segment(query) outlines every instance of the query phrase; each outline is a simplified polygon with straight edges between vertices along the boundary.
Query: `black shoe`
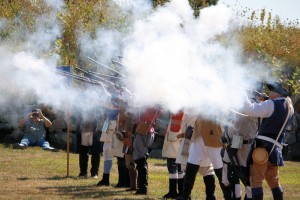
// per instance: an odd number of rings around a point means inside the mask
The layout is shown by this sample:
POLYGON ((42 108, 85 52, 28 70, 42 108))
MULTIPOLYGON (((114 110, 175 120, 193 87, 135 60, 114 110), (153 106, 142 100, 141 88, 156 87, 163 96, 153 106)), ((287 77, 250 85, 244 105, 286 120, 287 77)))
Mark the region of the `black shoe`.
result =
POLYGON ((190 196, 186 198, 181 196, 179 197, 177 197, 176 200, 191 200, 191 197, 190 196))
POLYGON ((124 190, 126 191, 137 191, 139 189, 135 188, 130 188, 128 189, 124 190))
POLYGON ((102 180, 98 182, 96 186, 100 186, 98 187, 105 186, 109 186, 110 184, 102 180))
POLYGON ((178 195, 177 193, 169 193, 171 192, 167 193, 167 194, 163 196, 163 199, 175 199, 179 196, 178 195))
POLYGON ((135 194, 136 195, 147 195, 147 191, 137 190, 135 194))
POLYGON ((80 173, 78 176, 78 178, 87 178, 87 174, 80 173))
POLYGON ((26 146, 20 145, 19 143, 15 143, 14 145, 13 143, 13 149, 26 149, 26 146))
POLYGON ((116 183, 118 184, 113 187, 115 188, 129 188, 125 185, 120 183, 116 183))
POLYGON ((102 180, 97 183, 97 186, 101 187, 102 186, 109 186, 110 185, 109 178, 110 174, 103 174, 102 180))

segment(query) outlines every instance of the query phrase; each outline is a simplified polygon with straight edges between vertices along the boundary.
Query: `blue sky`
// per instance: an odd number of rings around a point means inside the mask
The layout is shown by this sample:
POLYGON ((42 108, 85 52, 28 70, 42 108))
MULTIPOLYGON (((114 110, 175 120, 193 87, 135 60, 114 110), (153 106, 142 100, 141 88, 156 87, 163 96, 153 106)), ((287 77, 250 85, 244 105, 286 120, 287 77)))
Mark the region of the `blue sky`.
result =
POLYGON ((234 9, 243 10, 246 6, 247 8, 251 8, 254 10, 260 10, 264 8, 265 8, 267 12, 271 11, 272 15, 273 16, 277 15, 280 17, 281 21, 285 21, 288 19, 293 21, 297 19, 300 20, 300 0, 219 0, 219 3, 225 3, 225 5, 230 5, 234 7, 234 9))

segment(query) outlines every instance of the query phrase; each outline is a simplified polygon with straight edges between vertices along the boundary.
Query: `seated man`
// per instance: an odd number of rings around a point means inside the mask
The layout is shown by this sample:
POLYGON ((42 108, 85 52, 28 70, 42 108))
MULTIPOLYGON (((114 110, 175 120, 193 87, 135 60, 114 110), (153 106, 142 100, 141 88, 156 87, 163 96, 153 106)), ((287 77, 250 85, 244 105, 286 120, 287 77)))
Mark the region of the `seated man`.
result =
POLYGON ((42 113, 40 109, 33 109, 31 113, 28 114, 26 118, 20 120, 19 125, 20 128, 24 129, 24 136, 20 144, 18 143, 14 144, 12 148, 19 149, 24 149, 29 146, 32 146, 37 145, 43 147, 44 150, 47 150, 56 151, 56 149, 52 147, 51 148, 49 144, 45 139, 46 132, 45 127, 49 128, 49 127, 53 126, 49 119, 46 118, 42 113))

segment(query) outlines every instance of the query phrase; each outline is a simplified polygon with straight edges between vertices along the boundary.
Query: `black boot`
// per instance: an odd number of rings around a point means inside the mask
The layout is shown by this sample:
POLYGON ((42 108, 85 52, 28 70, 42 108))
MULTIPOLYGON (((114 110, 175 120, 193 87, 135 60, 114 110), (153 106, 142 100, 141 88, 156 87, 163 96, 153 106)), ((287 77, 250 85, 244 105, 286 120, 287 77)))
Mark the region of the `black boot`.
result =
POLYGON ((109 178, 110 174, 104 174, 103 172, 103 175, 102 180, 97 183, 97 186, 109 186, 110 185, 109 178))
POLYGON ((208 176, 204 176, 203 178, 205 185, 206 196, 206 200, 216 200, 215 193, 214 195, 216 185, 215 184, 215 179, 214 175, 206 175, 208 176))
POLYGON ((283 200, 283 191, 281 187, 277 187, 272 189, 273 199, 276 200, 283 200))
POLYGON ((199 165, 195 165, 190 163, 187 163, 186 170, 186 172, 183 183, 183 188, 182 195, 177 199, 183 200, 187 200, 191 199, 191 192, 193 188, 197 173, 199 170, 199 165))
POLYGON ((118 182, 116 186, 114 187, 117 188, 126 188, 126 179, 127 175, 126 177, 127 170, 125 160, 124 158, 118 158, 120 157, 116 158, 119 160, 117 161, 118 167, 118 182))
POLYGON ((263 200, 263 194, 259 194, 261 195, 254 196, 253 195, 252 200, 263 200))
POLYGON ((183 178, 179 178, 181 179, 178 179, 178 196, 181 196, 182 195, 183 187, 183 183, 184 179, 183 178))
POLYGON ((165 199, 174 199, 178 197, 177 190, 177 179, 169 179, 169 192, 162 197, 165 199))
POLYGON ((261 187, 257 187, 259 188, 252 188, 252 200, 263 200, 263 188, 261 187))

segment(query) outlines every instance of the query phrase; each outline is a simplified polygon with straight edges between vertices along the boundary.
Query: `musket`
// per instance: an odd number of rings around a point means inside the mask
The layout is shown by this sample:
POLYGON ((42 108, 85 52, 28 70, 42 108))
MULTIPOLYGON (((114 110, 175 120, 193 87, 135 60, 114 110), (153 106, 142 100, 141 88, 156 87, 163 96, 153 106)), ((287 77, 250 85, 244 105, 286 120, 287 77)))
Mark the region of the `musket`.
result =
POLYGON ((116 86, 116 84, 104 78, 91 73, 90 72, 77 67, 74 68, 77 69, 87 74, 99 79, 108 83, 112 85, 116 86))
POLYGON ((67 76, 74 79, 85 82, 95 85, 99 85, 101 86, 103 91, 108 95, 109 95, 109 92, 104 88, 108 86, 103 83, 103 82, 89 78, 84 77, 69 73, 70 72, 66 72, 59 70, 55 70, 55 72, 62 75, 67 76))
POLYGON ((70 77, 77 80, 84 81, 82 82, 87 82, 93 84, 97 84, 101 85, 100 81, 98 81, 88 78, 84 77, 69 73, 70 72, 59 71, 61 70, 56 70, 55 72, 62 75, 70 77))
POLYGON ((118 79, 123 79, 123 78, 115 76, 104 74, 91 71, 88 70, 88 71, 78 67, 73 67, 76 69, 88 74, 93 75, 103 76, 106 77, 118 79))
POLYGON ((123 65, 122 63, 118 61, 113 59, 112 62, 114 64, 116 64, 120 66, 124 67, 124 63, 123 65))
POLYGON ((235 171, 238 177, 241 181, 247 190, 251 191, 251 189, 247 183, 247 180, 245 175, 241 169, 241 168, 237 155, 237 149, 233 150, 234 149, 230 147, 230 145, 225 148, 226 152, 227 150, 228 156, 229 158, 234 171, 235 171))
POLYGON ((87 57, 88 60, 97 64, 100 66, 108 69, 124 77, 125 77, 127 76, 121 73, 116 70, 112 69, 112 68, 105 65, 89 57, 87 57))
MULTIPOLYGON (((98 75, 93 74, 89 71, 87 71, 77 67, 74 68, 77 69, 87 74, 97 78, 108 83, 112 85, 116 88, 116 87, 118 88, 119 86, 116 84, 102 77, 96 76, 98 75)), ((128 95, 133 96, 131 92, 125 87, 120 87, 123 91, 125 91, 128 95)), ((91 80, 93 80, 92 78, 91 80)))

